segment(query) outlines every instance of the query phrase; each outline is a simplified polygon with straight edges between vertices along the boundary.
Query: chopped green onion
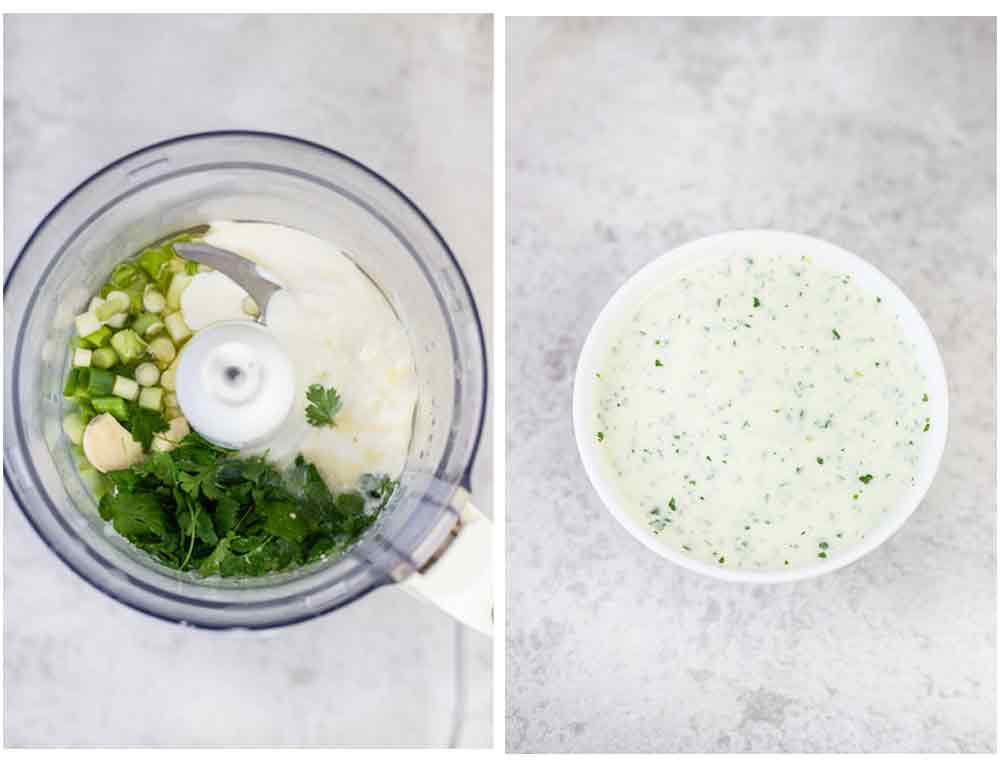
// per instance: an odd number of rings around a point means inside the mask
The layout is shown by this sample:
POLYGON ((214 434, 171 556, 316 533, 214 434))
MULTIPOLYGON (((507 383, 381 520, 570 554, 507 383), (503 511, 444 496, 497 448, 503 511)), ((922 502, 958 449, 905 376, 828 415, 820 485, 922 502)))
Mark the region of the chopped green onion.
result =
POLYGON ((114 349, 110 347, 101 347, 94 352, 92 361, 94 366, 107 369, 116 365, 119 361, 118 356, 114 349))
POLYGON ((178 273, 173 276, 170 286, 167 292, 165 300, 166 306, 174 310, 180 309, 181 304, 181 296, 183 292, 191 282, 192 278, 186 274, 178 273))
POLYGON ((168 333, 175 343, 179 343, 190 337, 192 333, 180 312, 174 312, 166 317, 164 320, 168 333))
POLYGON ((153 284, 148 284, 143 293, 143 305, 145 310, 151 313, 158 313, 163 311, 166 305, 166 301, 164 295, 158 291, 153 284))
POLYGON ((131 303, 131 297, 125 292, 116 290, 111 292, 105 301, 98 305, 95 312, 99 320, 103 321, 107 321, 119 314, 125 313, 129 310, 131 303))
POLYGON ((91 396, 107 396, 112 394, 116 379, 116 375, 108 370, 96 368, 89 369, 89 384, 88 391, 91 396))
POLYGON ((92 350, 84 348, 78 348, 74 351, 72 363, 74 367, 89 367, 91 364, 93 354, 92 350))
POLYGON ((99 330, 102 325, 96 314, 89 311, 76 316, 75 320, 75 324, 77 332, 80 337, 86 338, 99 330))
POLYGON ((173 361, 176 356, 176 349, 172 341, 166 337, 158 337, 151 342, 148 347, 149 351, 162 366, 168 365, 173 361))
POLYGON ((101 326, 99 329, 88 336, 84 337, 85 342, 96 348, 101 348, 108 344, 113 333, 111 329, 106 326, 101 326))
POLYGON ((65 416, 63 420, 63 429, 74 445, 81 445, 83 433, 86 424, 79 414, 73 413, 65 416))
POLYGON ((136 381, 119 375, 115 379, 114 386, 112 390, 113 394, 129 401, 135 400, 139 393, 139 386, 136 381))
POLYGON ((172 365, 163 372, 160 378, 160 383, 162 387, 168 391, 176 391, 176 384, 177 362, 175 361, 172 365))
POLYGON ((111 345, 124 363, 130 363, 138 360, 146 349, 146 345, 133 330, 120 330, 111 339, 111 345))
POLYGON ((160 375, 160 371, 157 366, 151 363, 142 363, 136 367, 134 376, 139 385, 146 386, 154 386, 158 382, 160 375))
POLYGON ((156 248, 149 248, 143 251, 138 258, 138 263, 155 281, 159 278, 161 273, 172 257, 172 252, 167 248, 161 246, 156 248))
POLYGON ((138 269, 132 264, 124 263, 117 266, 112 273, 111 278, 111 285, 118 289, 124 289, 128 288, 138 275, 138 269))
POLYGON ((63 390, 63 396, 67 398, 73 397, 76 393, 80 384, 80 378, 81 372, 85 372, 87 371, 79 368, 71 368, 67 375, 63 390))
POLYGON ((84 484, 93 495, 98 500, 107 492, 107 478, 95 469, 89 466, 85 469, 81 468, 80 472, 80 476, 84 484))
POLYGON ((162 388, 154 387, 145 387, 140 390, 138 402, 141 407, 159 412, 162 406, 162 401, 164 392, 162 388))
MULTIPOLYGON (((150 335, 150 329, 154 328, 158 323, 162 329, 162 320, 156 315, 150 312, 146 312, 141 314, 136 318, 131 327, 141 338, 150 335)), ((157 332, 153 331, 154 335, 157 332)))
POLYGON ((127 421, 129 417, 128 406, 123 398, 116 396, 110 396, 106 397, 96 397, 92 401, 95 410, 100 413, 109 413, 119 421, 127 421))

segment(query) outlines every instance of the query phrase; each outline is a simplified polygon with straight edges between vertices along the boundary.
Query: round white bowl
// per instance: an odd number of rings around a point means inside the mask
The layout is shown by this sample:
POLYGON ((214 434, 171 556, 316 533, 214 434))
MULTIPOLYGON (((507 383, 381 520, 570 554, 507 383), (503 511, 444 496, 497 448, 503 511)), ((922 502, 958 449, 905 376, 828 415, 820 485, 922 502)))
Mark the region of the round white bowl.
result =
POLYGON ((820 576, 848 565, 877 548, 897 531, 922 501, 936 475, 946 444, 948 417, 948 394, 944 365, 932 334, 914 305, 892 281, 863 259, 830 243, 805 235, 767 230, 749 230, 722 233, 684 244, 648 264, 620 287, 601 311, 587 337, 578 362, 573 397, 573 420, 578 449, 589 479, 608 510, 637 539, 653 551, 687 569, 718 579, 739 582, 780 583, 820 576), (724 568, 687 557, 654 535, 641 517, 633 515, 599 465, 595 420, 595 398, 590 377, 597 369, 615 324, 634 310, 635 302, 680 267, 692 266, 700 262, 743 257, 749 255, 810 256, 816 264, 838 272, 850 273, 863 288, 880 297, 897 312, 905 335, 915 345, 917 357, 927 377, 931 423, 914 487, 908 489, 883 521, 861 541, 822 563, 787 569, 748 569, 724 568))

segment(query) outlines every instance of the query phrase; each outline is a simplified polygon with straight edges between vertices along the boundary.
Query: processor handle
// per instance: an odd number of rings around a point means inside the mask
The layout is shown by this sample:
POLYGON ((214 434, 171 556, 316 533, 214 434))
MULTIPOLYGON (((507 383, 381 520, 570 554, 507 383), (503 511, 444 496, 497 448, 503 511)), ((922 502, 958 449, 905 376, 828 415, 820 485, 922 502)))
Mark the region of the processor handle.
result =
POLYGON ((450 541, 422 568, 401 581, 401 585, 411 593, 432 603, 462 623, 488 636, 492 634, 493 606, 492 575, 492 521, 470 502, 466 490, 460 489, 453 504, 459 517, 450 534, 450 541))

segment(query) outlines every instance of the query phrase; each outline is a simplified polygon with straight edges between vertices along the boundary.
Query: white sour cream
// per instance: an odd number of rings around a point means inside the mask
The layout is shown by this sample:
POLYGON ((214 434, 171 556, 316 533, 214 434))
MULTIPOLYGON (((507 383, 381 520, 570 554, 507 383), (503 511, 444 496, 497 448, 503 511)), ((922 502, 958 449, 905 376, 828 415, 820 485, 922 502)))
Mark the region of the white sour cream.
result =
MULTIPOLYGON (((286 290, 272 298, 265 322, 293 363, 297 387, 295 402, 286 422, 277 435, 249 453, 266 451, 280 465, 290 463, 298 453, 316 465, 331 488, 354 488, 360 476, 367 473, 397 477, 403 470, 411 436, 413 415, 418 390, 414 362, 406 330, 382 292, 338 247, 301 231, 273 224, 241 222, 215 222, 202 239, 255 262, 286 290), (333 426, 315 427, 306 423, 306 389, 313 383, 336 388, 343 403, 333 426)), ((194 331, 220 320, 247 318, 241 307, 246 292, 218 271, 196 275, 181 298, 183 316, 194 331)))
POLYGON ((637 304, 612 335, 594 379, 600 465, 634 515, 665 543, 702 561, 729 566, 770 569, 820 563, 861 540, 914 484, 926 431, 929 427, 926 379, 893 311, 849 277, 821 268, 808 259, 755 258, 710 262, 674 274, 637 304))

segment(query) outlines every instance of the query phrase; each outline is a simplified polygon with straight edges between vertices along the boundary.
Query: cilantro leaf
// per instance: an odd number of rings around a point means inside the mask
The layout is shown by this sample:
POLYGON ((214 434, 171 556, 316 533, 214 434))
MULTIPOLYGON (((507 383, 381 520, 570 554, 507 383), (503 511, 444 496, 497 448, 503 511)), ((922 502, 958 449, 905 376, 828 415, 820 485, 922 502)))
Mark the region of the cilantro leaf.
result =
POLYGON ((133 439, 141 444, 144 450, 149 450, 154 434, 162 431, 166 431, 169 427, 164 417, 158 412, 141 407, 133 409, 130 414, 129 423, 130 429, 133 439))
POLYGON ((306 409, 307 422, 315 426, 335 426, 335 417, 341 408, 342 404, 341 398, 335 388, 325 389, 321 384, 311 384, 307 390, 307 400, 311 403, 306 409))

